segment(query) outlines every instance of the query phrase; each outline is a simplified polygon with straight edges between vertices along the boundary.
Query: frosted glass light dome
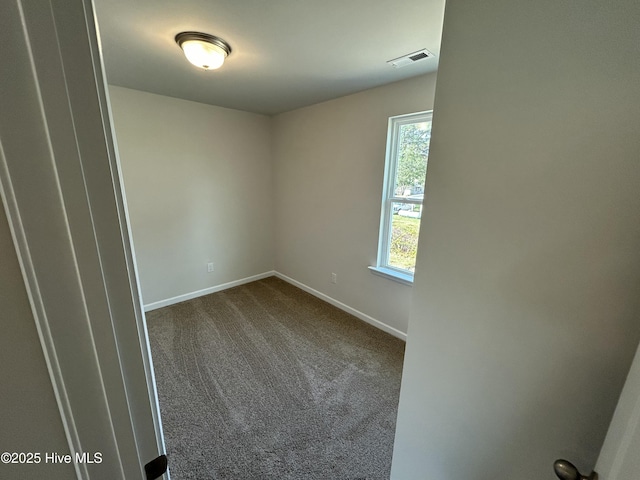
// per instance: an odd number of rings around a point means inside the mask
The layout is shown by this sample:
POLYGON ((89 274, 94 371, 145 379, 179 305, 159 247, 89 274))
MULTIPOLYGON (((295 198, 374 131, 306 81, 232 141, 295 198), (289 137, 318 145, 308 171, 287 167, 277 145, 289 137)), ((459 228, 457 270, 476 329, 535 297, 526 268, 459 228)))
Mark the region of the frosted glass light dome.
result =
POLYGON ((206 70, 216 69, 222 66, 226 58, 231 51, 230 46, 223 40, 214 36, 197 32, 182 32, 176 36, 175 40, 182 49, 188 61, 197 67, 206 70))

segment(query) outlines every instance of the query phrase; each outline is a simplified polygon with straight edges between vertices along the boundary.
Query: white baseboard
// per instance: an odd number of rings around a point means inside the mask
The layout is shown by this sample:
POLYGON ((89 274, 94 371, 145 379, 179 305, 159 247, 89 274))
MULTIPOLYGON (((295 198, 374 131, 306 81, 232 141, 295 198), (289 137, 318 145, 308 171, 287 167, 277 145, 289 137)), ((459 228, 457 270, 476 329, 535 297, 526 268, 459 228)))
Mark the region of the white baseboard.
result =
POLYGON ((157 309, 209 294, 217 292, 265 278, 276 275, 276 271, 270 271, 244 278, 204 289, 184 294, 178 296, 163 300, 144 305, 145 312, 157 309))
POLYGON ((168 306, 188 300, 224 290, 272 276, 275 276, 344 311, 367 323, 400 339, 406 341, 406 334, 395 328, 384 323, 331 297, 277 271, 269 271, 263 273, 226 283, 159 301, 144 305, 145 312, 168 306))
POLYGON ((283 280, 340 309, 370 324, 375 327, 388 333, 402 340, 406 341, 407 335, 399 330, 384 323, 337 300, 300 282, 276 271, 272 273, 277 277, 283 280))

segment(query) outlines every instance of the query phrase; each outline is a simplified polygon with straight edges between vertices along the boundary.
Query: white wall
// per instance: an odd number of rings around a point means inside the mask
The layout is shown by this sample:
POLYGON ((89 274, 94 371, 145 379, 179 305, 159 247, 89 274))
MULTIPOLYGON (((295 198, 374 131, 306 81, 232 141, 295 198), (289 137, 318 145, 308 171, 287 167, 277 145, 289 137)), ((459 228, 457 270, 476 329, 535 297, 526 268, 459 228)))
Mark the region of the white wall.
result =
POLYGON ((595 462, 640 335, 640 194, 640 107, 640 28, 640 4, 634 0, 608 2, 466 0, 447 3, 426 195, 391 477, 400 480, 432 478, 440 480, 529 479, 552 478, 551 462, 563 456, 588 473, 595 462))
POLYGON ((402 332, 406 332, 412 288, 372 274, 366 267, 376 264, 388 116, 432 109, 436 76, 431 74, 369 90, 279 115, 274 118, 274 143, 276 270, 318 291, 350 306, 402 332), (339 275, 337 284, 330 283, 332 271, 339 275))
POLYGON ((273 270, 273 254, 271 129, 269 117, 112 86, 110 92, 116 136, 120 155, 144 304, 149 304, 273 270), (214 262, 214 273, 208 273, 205 265, 214 262))
POLYGON ((45 465, 44 452, 56 452, 62 455, 70 453, 59 412, 18 263, 4 209, 0 204, 0 291, 0 323, 2 330, 0 337, 0 383, 2 392, 0 399, 1 424, 0 435, 0 451, 5 452, 42 452, 42 460, 40 464, 25 465, 0 463, 0 478, 37 478, 66 479, 75 477, 74 467, 70 465, 45 465))

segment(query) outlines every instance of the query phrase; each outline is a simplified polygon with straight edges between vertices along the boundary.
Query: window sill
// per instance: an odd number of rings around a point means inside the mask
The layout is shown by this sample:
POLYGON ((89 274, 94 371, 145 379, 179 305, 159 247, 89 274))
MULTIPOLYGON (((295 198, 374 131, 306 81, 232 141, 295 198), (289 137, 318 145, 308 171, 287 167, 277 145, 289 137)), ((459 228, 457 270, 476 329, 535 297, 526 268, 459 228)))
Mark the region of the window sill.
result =
POLYGON ((381 276, 405 285, 409 286, 413 286, 413 275, 400 272, 392 269, 382 267, 372 266, 368 266, 369 269, 373 274, 381 276))

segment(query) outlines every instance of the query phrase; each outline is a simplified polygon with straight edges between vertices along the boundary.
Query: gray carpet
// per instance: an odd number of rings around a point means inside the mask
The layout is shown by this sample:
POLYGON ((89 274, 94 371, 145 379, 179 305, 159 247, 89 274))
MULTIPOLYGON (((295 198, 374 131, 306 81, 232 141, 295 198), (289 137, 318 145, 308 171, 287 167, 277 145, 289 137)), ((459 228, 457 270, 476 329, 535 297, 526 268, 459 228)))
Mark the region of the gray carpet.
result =
POLYGON ((403 342, 274 277, 262 280, 150 312, 147 319, 172 480, 199 479, 389 479, 404 348, 403 342))

